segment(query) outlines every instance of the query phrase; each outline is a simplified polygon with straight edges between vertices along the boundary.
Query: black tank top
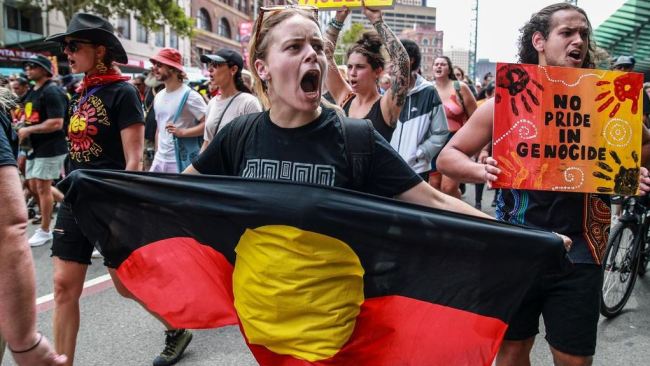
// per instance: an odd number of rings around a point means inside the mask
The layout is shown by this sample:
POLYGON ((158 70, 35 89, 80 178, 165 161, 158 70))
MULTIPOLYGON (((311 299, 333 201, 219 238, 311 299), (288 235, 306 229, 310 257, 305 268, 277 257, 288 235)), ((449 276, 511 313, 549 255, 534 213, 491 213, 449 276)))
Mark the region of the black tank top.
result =
MULTIPOLYGON (((374 127, 379 133, 386 141, 390 142, 394 129, 388 126, 385 121, 382 113, 380 103, 381 99, 380 97, 373 105, 368 113, 364 118, 369 119, 372 123, 374 127)), ((352 102, 356 96, 351 98, 343 105, 343 109, 349 117, 349 110, 352 102)))

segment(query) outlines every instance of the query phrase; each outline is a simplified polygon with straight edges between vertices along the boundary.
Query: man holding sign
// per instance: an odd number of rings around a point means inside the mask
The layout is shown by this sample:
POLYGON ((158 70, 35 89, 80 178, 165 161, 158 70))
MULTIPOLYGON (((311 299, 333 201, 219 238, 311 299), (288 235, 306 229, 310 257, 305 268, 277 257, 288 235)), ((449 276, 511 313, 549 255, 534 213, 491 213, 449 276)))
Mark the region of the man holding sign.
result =
MULTIPOLYGON (((595 351, 602 269, 600 263, 606 244, 609 225, 609 209, 602 197, 587 192, 578 172, 570 168, 578 161, 587 162, 590 171, 581 171, 588 180, 597 183, 591 192, 613 192, 625 187, 629 191, 647 193, 650 189, 648 171, 640 165, 638 136, 630 135, 637 142, 613 143, 626 146, 622 151, 596 145, 587 145, 580 140, 585 135, 604 136, 603 125, 614 118, 626 118, 610 115, 616 107, 619 115, 630 109, 636 99, 615 98, 603 107, 611 98, 602 90, 592 99, 555 94, 543 85, 542 80, 569 88, 577 82, 575 77, 546 73, 548 65, 572 68, 592 68, 591 52, 595 48, 591 41, 592 29, 584 10, 568 3, 558 3, 544 8, 534 15, 522 29, 519 44, 519 62, 538 65, 506 65, 497 79, 497 97, 483 104, 468 121, 469 126, 460 130, 441 152, 436 164, 442 173, 465 182, 488 183, 510 188, 502 190, 497 209, 497 217, 501 220, 550 230, 567 235, 574 241, 567 254, 573 264, 562 273, 556 273, 542 277, 529 292, 510 325, 497 358, 497 366, 512 365, 530 365, 530 353, 538 330, 539 316, 543 315, 547 339, 556 365, 590 365, 595 351), (477 163, 469 159, 492 141, 494 156, 477 163), (549 172, 561 170, 566 178, 564 184, 555 184, 549 172), (580 111, 593 109, 606 114, 607 118, 600 119, 580 111), (546 148, 544 144, 554 139, 558 146, 546 148), (506 125, 513 120, 520 122, 521 126, 506 125), (519 144, 508 141, 517 140, 519 144)), ((633 119, 629 128, 639 128, 633 119)), ((609 85, 602 83, 597 86, 604 88, 609 85)), ((618 139, 621 133, 612 133, 618 139)), ((602 75, 592 69, 594 75, 602 75)))

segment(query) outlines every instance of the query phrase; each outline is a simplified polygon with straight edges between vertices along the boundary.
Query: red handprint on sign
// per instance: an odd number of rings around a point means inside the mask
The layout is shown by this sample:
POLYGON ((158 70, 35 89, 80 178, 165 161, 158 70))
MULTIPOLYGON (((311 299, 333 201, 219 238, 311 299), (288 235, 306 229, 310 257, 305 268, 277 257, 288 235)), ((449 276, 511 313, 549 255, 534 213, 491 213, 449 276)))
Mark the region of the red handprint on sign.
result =
MULTIPOLYGON (((497 73, 497 87, 507 89, 511 97, 510 100, 510 105, 515 116, 519 116, 519 110, 516 103, 516 96, 520 94, 520 99, 528 113, 532 113, 532 109, 526 97, 526 93, 534 105, 540 106, 540 103, 538 99, 528 87, 530 82, 543 92, 544 88, 540 83, 530 77, 527 71, 521 65, 513 64, 508 64, 500 67, 497 73)), ((501 99, 501 95, 497 94, 495 101, 496 103, 500 103, 501 99)))
MULTIPOLYGON (((629 72, 618 77, 613 81, 614 91, 614 96, 610 96, 611 89, 599 94, 594 101, 599 101, 609 96, 598 108, 598 112, 601 112, 606 109, 615 101, 615 96, 618 100, 609 114, 610 118, 614 117, 617 113, 621 106, 621 103, 628 99, 632 100, 631 112, 635 115, 638 111, 638 100, 642 86, 642 79, 636 75, 629 72)), ((596 83, 597 86, 610 85, 610 81, 600 81, 596 83)))

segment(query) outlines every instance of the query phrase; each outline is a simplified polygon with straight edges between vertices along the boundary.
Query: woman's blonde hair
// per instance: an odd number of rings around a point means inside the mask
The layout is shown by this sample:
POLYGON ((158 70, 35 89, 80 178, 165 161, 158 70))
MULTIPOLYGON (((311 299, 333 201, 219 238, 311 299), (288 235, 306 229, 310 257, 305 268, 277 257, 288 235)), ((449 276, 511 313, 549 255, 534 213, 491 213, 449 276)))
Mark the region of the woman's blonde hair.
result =
POLYGON ((262 103, 265 109, 269 109, 271 107, 268 95, 267 81, 262 81, 257 72, 255 65, 255 61, 259 59, 265 60, 267 55, 268 49, 271 44, 270 37, 267 36, 273 28, 285 20, 297 15, 299 15, 314 22, 320 28, 316 14, 310 10, 298 8, 287 8, 285 9, 270 11, 266 14, 260 13, 255 23, 255 31, 252 37, 252 41, 249 45, 249 68, 252 74, 254 89, 255 93, 262 103))

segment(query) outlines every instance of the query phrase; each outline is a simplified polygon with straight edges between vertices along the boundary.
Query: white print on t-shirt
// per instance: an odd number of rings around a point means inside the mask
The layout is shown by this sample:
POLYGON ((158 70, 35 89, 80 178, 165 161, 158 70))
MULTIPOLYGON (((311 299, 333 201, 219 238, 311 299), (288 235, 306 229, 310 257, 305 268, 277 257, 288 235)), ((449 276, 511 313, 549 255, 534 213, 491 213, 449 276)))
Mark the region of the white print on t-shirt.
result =
POLYGON ((310 183, 323 185, 334 186, 335 178, 335 167, 330 165, 302 163, 287 161, 281 161, 265 159, 249 159, 246 163, 242 176, 245 178, 253 178, 273 180, 285 180, 289 181, 310 183))

